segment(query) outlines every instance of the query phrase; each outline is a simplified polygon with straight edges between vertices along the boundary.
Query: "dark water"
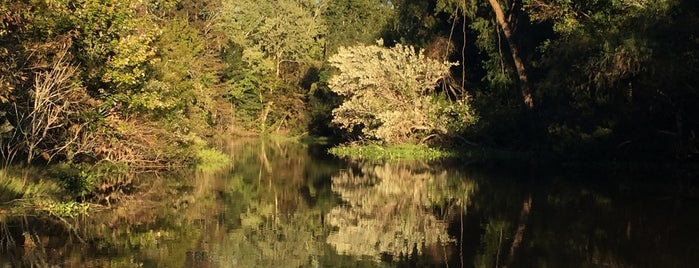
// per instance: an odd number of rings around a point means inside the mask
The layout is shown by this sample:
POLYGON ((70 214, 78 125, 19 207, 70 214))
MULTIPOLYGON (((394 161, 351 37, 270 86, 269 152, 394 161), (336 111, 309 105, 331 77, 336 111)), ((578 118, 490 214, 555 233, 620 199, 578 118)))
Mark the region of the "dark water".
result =
POLYGON ((0 216, 0 267, 56 266, 65 267, 695 267, 699 262, 699 196, 693 179, 664 172, 637 175, 603 172, 551 171, 501 163, 484 164, 442 163, 392 163, 346 162, 325 155, 323 147, 270 141, 226 141, 219 144, 234 160, 230 166, 218 172, 183 172, 178 175, 144 174, 135 194, 110 207, 98 208, 85 217, 61 219, 37 216, 0 216))

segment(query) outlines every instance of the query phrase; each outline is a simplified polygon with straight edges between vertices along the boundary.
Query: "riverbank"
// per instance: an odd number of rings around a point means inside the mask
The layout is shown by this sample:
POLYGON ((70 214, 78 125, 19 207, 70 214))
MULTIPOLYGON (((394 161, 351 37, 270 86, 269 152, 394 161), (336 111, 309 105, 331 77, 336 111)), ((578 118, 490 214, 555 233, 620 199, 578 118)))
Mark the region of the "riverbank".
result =
POLYGON ((677 159, 661 160, 650 159, 616 158, 601 157, 597 159, 582 159, 571 157, 565 157, 551 151, 517 151, 469 146, 452 148, 432 147, 425 145, 404 144, 400 145, 384 146, 373 144, 337 144, 328 149, 329 153, 337 157, 351 160, 374 161, 426 161, 451 162, 466 166, 470 165, 487 166, 507 166, 511 168, 526 169, 547 169, 566 170, 580 172, 605 172, 646 175, 651 174, 661 175, 670 173, 682 176, 693 177, 699 177, 699 162, 688 159, 681 160, 677 159))

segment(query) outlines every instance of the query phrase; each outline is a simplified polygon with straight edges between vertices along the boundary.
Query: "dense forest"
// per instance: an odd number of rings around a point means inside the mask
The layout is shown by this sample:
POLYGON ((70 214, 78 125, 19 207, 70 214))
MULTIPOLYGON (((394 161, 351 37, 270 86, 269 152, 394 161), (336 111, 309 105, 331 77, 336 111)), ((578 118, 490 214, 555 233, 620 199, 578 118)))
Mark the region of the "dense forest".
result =
POLYGON ((5 166, 15 162, 118 163, 137 168, 164 168, 188 164, 206 145, 205 138, 220 134, 253 135, 269 133, 322 136, 359 143, 420 144, 456 148, 464 146, 547 153, 571 159, 627 159, 687 161, 697 158, 699 122, 699 6, 692 0, 476 0, 273 0, 21 0, 0 0, 0 150, 5 166))
POLYGON ((0 0, 0 266, 156 267, 161 266, 339 266, 460 267, 633 266, 682 267, 696 262, 699 155, 699 0, 0 0), (401 161, 373 161, 373 152, 397 156, 401 161), (341 158, 345 148, 360 155, 361 160, 341 158))

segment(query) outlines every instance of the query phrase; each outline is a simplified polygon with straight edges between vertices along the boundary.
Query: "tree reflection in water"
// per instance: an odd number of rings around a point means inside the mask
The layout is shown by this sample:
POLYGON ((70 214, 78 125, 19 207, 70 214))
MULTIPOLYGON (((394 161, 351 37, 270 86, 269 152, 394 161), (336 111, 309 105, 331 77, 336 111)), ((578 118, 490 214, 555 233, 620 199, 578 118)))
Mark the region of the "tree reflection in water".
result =
POLYGON ((432 210, 447 199, 454 199, 463 204, 467 201, 467 195, 473 188, 470 183, 461 193, 465 198, 457 200, 454 195, 445 194, 448 190, 448 178, 446 170, 436 171, 419 163, 362 163, 358 170, 347 169, 332 178, 332 190, 340 195, 345 204, 334 208, 327 214, 328 223, 338 229, 328 236, 327 240, 339 253, 360 256, 365 256, 378 260, 386 253, 395 257, 403 256, 422 255, 425 248, 454 242, 456 240, 447 233, 447 223, 433 214, 432 210))
POLYGON ((213 173, 186 171, 174 174, 142 174, 135 193, 110 206, 95 206, 88 216, 62 219, 34 214, 12 215, 0 207, 0 267, 307 267, 680 267, 693 267, 697 262, 699 210, 695 178, 674 178, 672 184, 644 183, 640 177, 621 174, 599 175, 547 170, 550 174, 503 164, 465 167, 462 162, 444 163, 394 162, 386 163, 346 162, 324 155, 325 149, 297 143, 250 140, 225 140, 218 146, 232 158, 231 165, 213 173))

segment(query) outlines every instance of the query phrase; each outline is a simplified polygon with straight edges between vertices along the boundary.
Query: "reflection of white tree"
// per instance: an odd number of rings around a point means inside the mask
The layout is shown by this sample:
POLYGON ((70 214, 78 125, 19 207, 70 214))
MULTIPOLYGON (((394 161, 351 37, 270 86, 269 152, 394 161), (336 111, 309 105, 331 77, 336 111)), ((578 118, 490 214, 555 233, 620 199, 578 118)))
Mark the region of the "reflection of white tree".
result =
POLYGON ((433 199, 429 190, 434 185, 445 185, 441 181, 446 180, 446 172, 436 173, 429 170, 420 170, 406 164, 386 164, 380 165, 363 165, 358 175, 350 169, 332 178, 332 190, 340 194, 347 205, 335 208, 329 212, 327 219, 331 225, 339 228, 328 236, 327 242, 335 247, 338 252, 345 254, 367 256, 378 259, 383 252, 395 256, 421 254, 423 246, 452 241, 446 232, 446 223, 438 219, 428 211, 433 199))
POLYGON ((317 265, 317 256, 321 255, 324 245, 322 235, 320 220, 311 213, 300 212, 293 215, 277 215, 276 220, 272 219, 274 212, 273 204, 266 204, 262 203, 251 205, 250 210, 241 215, 242 226, 229 232, 221 243, 221 252, 225 252, 225 257, 236 267, 307 267, 317 265))

